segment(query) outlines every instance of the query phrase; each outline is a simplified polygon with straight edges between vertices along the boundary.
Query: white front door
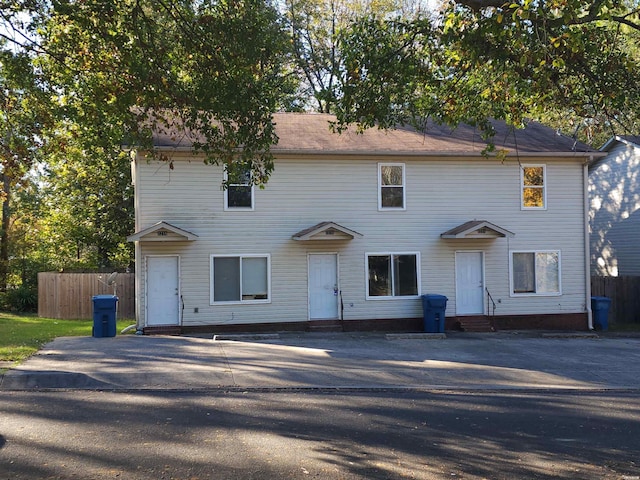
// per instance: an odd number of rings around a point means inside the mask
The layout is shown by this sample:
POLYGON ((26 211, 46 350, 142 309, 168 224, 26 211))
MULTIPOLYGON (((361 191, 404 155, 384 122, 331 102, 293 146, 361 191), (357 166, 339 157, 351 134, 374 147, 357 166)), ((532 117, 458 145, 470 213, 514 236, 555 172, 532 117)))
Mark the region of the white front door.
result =
POLYGON ((172 325, 179 325, 180 316, 179 301, 179 256, 146 256, 146 263, 147 268, 146 275, 146 285, 147 289, 146 304, 146 326, 172 325))
POLYGON ((456 252, 455 259, 456 289, 456 315, 463 315, 484 314, 484 256, 483 252, 456 252))
POLYGON ((338 269, 337 254, 309 254, 308 260, 309 306, 309 315, 310 319, 338 319, 338 314, 339 297, 338 292, 338 269))

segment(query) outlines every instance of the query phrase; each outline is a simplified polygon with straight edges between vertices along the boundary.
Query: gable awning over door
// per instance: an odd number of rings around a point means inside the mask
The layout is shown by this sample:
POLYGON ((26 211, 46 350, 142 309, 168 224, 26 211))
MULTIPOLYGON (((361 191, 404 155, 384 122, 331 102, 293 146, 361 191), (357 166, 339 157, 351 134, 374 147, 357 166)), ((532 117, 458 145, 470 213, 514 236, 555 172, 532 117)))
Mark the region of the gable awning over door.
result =
POLYGON ((190 232, 170 224, 166 222, 162 221, 131 235, 126 238, 128 242, 142 241, 165 242, 188 241, 192 241, 197 240, 198 236, 190 232))
POLYGON ((298 232, 292 236, 293 240, 301 241, 322 240, 320 241, 335 240, 351 240, 355 238, 361 238, 362 234, 333 222, 322 222, 298 232))
POLYGON ((471 220, 444 232, 440 236, 444 239, 485 239, 502 238, 507 237, 511 238, 515 236, 515 234, 505 229, 485 220, 471 220))

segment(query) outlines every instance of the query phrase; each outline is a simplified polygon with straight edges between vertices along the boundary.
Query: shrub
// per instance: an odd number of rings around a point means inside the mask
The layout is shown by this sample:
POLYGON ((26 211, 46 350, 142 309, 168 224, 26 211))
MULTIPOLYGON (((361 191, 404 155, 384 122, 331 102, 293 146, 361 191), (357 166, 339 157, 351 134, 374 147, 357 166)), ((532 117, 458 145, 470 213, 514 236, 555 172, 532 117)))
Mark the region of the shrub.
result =
POLYGON ((37 311, 38 296, 37 289, 24 286, 18 286, 20 287, 9 288, 7 291, 0 294, 0 308, 5 311, 20 312, 33 312, 37 311))

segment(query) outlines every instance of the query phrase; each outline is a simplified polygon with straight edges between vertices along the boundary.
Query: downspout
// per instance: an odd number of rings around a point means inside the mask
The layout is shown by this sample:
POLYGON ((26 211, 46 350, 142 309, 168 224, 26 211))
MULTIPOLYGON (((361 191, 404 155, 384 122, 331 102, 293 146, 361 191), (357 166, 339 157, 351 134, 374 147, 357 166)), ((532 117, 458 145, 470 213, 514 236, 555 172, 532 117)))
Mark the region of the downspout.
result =
MULTIPOLYGON (((126 327, 120 332, 123 334, 135 330, 137 334, 142 334, 143 325, 141 325, 141 317, 140 313, 141 303, 139 296, 141 291, 140 279, 141 247, 139 241, 134 241, 134 257, 135 265, 134 288, 135 310, 135 324, 126 327)), ((139 220, 138 216, 139 208, 139 204, 137 178, 137 150, 130 150, 129 153, 131 160, 131 172, 132 184, 134 187, 134 232, 139 231, 139 220)))
POLYGON ((594 157, 590 157, 589 161, 584 163, 583 170, 584 224, 584 238, 585 260, 585 280, 586 294, 585 303, 588 320, 588 330, 594 330, 593 323, 593 318, 591 306, 591 291, 590 252, 589 212, 588 176, 588 168, 594 157))
MULTIPOLYGON (((142 334, 144 325, 141 322, 141 306, 142 302, 140 296, 142 291, 141 279, 143 266, 142 263, 142 254, 140 241, 135 241, 135 252, 134 256, 135 260, 135 296, 136 302, 135 306, 136 334, 142 334)), ((131 155, 131 168, 132 182, 134 189, 134 212, 135 232, 139 231, 139 212, 140 206, 139 201, 138 154, 137 150, 132 150, 131 155)))

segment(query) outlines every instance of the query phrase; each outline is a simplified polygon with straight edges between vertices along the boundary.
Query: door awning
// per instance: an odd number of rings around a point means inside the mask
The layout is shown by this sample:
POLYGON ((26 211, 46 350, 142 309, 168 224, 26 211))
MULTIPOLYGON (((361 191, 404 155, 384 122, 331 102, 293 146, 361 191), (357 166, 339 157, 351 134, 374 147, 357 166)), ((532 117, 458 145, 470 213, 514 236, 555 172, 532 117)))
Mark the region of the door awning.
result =
POLYGON ((484 220, 473 220, 464 223, 441 234, 441 238, 446 239, 485 239, 502 238, 507 237, 511 238, 515 236, 515 234, 503 228, 484 220))
POLYGON ((319 240, 323 241, 332 240, 351 240, 355 238, 361 238, 362 234, 352 230, 333 222, 322 222, 296 233, 292 237, 293 240, 302 241, 312 241, 319 240))
POLYGON ((197 240, 198 236, 190 232, 170 224, 162 221, 131 235, 126 238, 128 242, 142 241, 165 242, 188 241, 192 241, 197 240))

